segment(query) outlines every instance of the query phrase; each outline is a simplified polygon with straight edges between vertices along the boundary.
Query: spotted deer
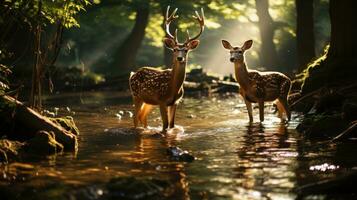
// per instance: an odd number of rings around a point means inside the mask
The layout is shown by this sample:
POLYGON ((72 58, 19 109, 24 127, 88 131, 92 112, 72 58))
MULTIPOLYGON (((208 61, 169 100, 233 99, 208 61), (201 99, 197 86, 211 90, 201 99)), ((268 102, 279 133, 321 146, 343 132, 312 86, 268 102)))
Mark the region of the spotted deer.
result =
POLYGON ((143 125, 145 129, 147 126, 147 116, 154 105, 158 105, 160 107, 160 111, 163 124, 162 131, 165 132, 168 127, 173 129, 175 122, 175 118, 176 108, 184 93, 183 84, 185 77, 185 73, 189 51, 194 49, 200 44, 198 39, 204 30, 204 13, 202 8, 201 11, 201 17, 196 10, 194 17, 200 25, 200 31, 195 37, 190 38, 188 30, 186 40, 183 44, 179 42, 177 36, 177 28, 173 36, 170 32, 170 23, 179 17, 176 15, 177 7, 169 16, 170 8, 168 5, 166 12, 165 25, 167 36, 163 41, 166 47, 167 48, 173 51, 173 62, 172 69, 163 70, 149 67, 143 67, 134 73, 132 72, 129 79, 129 84, 135 108, 134 117, 134 127, 137 127, 139 120, 143 125))
POLYGON ((239 47, 233 47, 227 40, 222 40, 223 47, 230 51, 230 61, 234 63, 235 75, 236 79, 240 86, 240 93, 244 100, 247 108, 250 122, 253 122, 252 109, 252 103, 259 103, 259 111, 260 121, 264 121, 264 102, 272 101, 277 100, 276 102, 280 118, 283 119, 283 113, 285 112, 289 121, 291 116, 287 101, 287 97, 291 87, 291 80, 285 75, 281 73, 277 72, 261 72, 256 70, 252 70, 248 69, 244 59, 244 55, 245 51, 251 48, 253 41, 251 40, 246 41, 243 46, 239 47))

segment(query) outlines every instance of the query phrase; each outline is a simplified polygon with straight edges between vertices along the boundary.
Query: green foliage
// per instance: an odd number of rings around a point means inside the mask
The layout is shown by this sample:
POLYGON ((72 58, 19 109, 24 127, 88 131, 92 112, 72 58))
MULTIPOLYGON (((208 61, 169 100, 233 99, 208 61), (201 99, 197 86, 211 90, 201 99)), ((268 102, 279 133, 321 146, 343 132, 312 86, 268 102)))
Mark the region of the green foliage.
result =
POLYGON ((309 64, 307 66, 303 71, 303 72, 297 75, 298 79, 303 83, 302 87, 304 87, 304 86, 306 79, 308 79, 312 72, 316 70, 318 68, 323 64, 327 57, 328 52, 330 47, 330 45, 327 45, 324 50, 324 53, 319 57, 314 60, 309 64))
MULTIPOLYGON (((40 23, 44 25, 58 23, 62 24, 64 27, 69 28, 75 26, 80 27, 77 21, 74 17, 79 11, 83 10, 86 5, 90 4, 90 0, 67 0, 63 1, 43 0, 5 0, 2 6, 7 10, 15 17, 20 17, 17 19, 29 24, 30 26, 36 23, 40 23)), ((0 21, 6 21, 6 15, 1 15, 0 21)))

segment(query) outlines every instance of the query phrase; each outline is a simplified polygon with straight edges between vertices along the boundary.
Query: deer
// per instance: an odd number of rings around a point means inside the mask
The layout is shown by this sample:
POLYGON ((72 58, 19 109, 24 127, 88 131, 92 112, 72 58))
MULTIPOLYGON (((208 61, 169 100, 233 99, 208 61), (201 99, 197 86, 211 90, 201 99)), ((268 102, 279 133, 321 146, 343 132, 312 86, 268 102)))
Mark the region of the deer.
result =
POLYGON ((166 35, 163 40, 165 47, 173 51, 173 63, 171 69, 163 69, 165 70, 149 67, 142 67, 135 72, 131 72, 129 80, 130 88, 135 109, 133 117, 134 123, 134 128, 138 127, 139 121, 147 129, 147 117, 154 106, 159 106, 162 122, 162 132, 165 133, 168 128, 175 128, 175 119, 176 109, 184 94, 183 84, 186 76, 186 68, 188 60, 188 52, 197 48, 200 42, 198 39, 204 31, 204 13, 202 8, 201 11, 201 16, 196 10, 194 16, 200 27, 199 33, 195 36, 191 38, 188 29, 186 40, 182 43, 178 41, 176 28, 174 35, 170 33, 170 23, 178 18, 177 11, 177 7, 169 16, 170 6, 168 6, 166 12, 165 21, 166 35))
POLYGON ((283 121, 283 114, 285 113, 289 122, 291 118, 291 113, 289 109, 288 102, 287 98, 291 88, 291 80, 285 75, 279 72, 271 71, 273 72, 263 72, 255 70, 250 70, 247 65, 245 61, 245 52, 252 47, 253 40, 247 40, 241 47, 237 46, 233 47, 228 41, 222 39, 222 44, 224 48, 230 51, 230 62, 234 63, 235 75, 236 80, 240 86, 239 93, 243 98, 248 111, 249 118, 249 122, 253 122, 252 109, 252 103, 258 103, 259 109, 259 113, 260 121, 263 122, 264 120, 264 102, 268 102, 275 101, 278 109, 278 115, 283 121))

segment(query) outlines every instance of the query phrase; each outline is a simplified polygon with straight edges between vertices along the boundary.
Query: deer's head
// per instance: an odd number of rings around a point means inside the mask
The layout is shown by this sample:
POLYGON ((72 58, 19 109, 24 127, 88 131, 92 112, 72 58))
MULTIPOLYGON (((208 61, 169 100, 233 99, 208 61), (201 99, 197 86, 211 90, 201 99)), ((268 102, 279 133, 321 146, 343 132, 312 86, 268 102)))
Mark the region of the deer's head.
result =
POLYGON ((169 27, 171 22, 179 16, 175 15, 178 9, 177 8, 173 11, 171 15, 169 15, 169 11, 170 7, 168 5, 166 13, 165 22, 167 37, 164 38, 164 43, 167 48, 173 51, 175 61, 182 63, 186 62, 187 60, 187 56, 189 51, 194 49, 199 45, 199 41, 198 39, 202 33, 204 29, 204 13, 202 8, 201 11, 201 17, 196 10, 196 13, 195 11, 196 16, 193 17, 196 19, 200 26, 200 31, 195 37, 191 38, 187 29, 187 37, 185 42, 184 43, 180 43, 177 38, 177 28, 175 31, 174 35, 170 33, 170 29, 169 27))
POLYGON ((233 47, 228 41, 224 40, 222 40, 222 44, 224 48, 230 51, 230 61, 233 62, 244 62, 244 54, 246 50, 250 49, 253 43, 253 41, 252 40, 248 40, 242 45, 244 46, 238 47, 233 47))

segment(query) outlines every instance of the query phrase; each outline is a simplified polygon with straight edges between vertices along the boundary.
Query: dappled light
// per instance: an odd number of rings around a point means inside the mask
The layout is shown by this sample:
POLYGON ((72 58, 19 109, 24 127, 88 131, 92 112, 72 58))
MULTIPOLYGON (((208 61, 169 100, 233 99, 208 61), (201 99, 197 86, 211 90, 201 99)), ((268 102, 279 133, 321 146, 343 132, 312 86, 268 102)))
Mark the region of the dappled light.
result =
POLYGON ((6 0, 0 3, 0 200, 40 200, 47 199, 71 200, 154 199, 196 200, 203 199, 265 200, 356 199, 357 169, 356 145, 357 131, 357 28, 357 1, 348 0, 165 0, 6 0))

